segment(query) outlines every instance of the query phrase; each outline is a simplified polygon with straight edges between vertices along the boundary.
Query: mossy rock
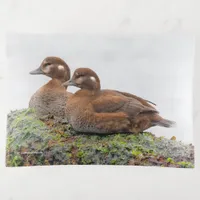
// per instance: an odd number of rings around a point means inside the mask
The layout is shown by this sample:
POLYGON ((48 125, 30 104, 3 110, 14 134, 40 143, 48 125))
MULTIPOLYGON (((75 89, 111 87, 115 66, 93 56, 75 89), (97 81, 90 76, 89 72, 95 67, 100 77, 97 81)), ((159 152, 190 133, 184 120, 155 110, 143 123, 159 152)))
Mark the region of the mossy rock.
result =
POLYGON ((7 129, 6 165, 10 167, 17 166, 55 165, 92 165, 129 165, 152 166, 187 168, 194 168, 194 146, 190 144, 186 145, 179 141, 167 139, 163 137, 156 137, 152 134, 148 132, 137 134, 112 134, 108 135, 86 134, 76 133, 67 122, 59 122, 53 119, 41 120, 37 119, 34 110, 30 109, 15 110, 8 114, 7 129))

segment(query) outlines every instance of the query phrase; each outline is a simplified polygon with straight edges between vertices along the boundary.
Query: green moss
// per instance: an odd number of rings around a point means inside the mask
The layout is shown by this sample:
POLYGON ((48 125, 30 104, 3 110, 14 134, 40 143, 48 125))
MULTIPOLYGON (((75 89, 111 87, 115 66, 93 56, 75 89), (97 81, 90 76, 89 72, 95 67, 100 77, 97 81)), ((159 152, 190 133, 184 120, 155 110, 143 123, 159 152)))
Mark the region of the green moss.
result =
POLYGON ((57 141, 59 141, 61 139, 61 135, 59 134, 55 134, 57 135, 53 136, 53 139, 57 141))
POLYGON ((72 154, 70 153, 66 153, 66 157, 69 158, 73 157, 72 156, 72 154))
POLYGON ((10 145, 13 143, 14 139, 13 137, 9 136, 7 138, 6 150, 8 151, 10 149, 10 145))
POLYGON ((82 158, 84 156, 84 152, 82 151, 78 151, 77 156, 78 158, 82 158))
POLYGON ((14 167, 18 166, 22 166, 23 164, 23 159, 20 155, 16 155, 10 158, 11 159, 9 165, 10 166, 14 166, 14 167))
POLYGON ((173 159, 171 158, 167 158, 167 162, 170 163, 174 164, 175 163, 173 159))
POLYGON ((116 165, 117 161, 118 160, 114 159, 110 161, 111 166, 112 165, 116 165))
POLYGON ((178 165, 179 163, 180 167, 185 168, 194 168, 194 166, 191 162, 187 162, 181 161, 183 162, 177 162, 178 165))
POLYGON ((148 132, 137 134, 125 134, 97 135, 92 135, 76 133, 68 123, 60 123, 53 121, 41 121, 37 119, 33 110, 27 109, 10 112, 8 118, 7 135, 6 158, 7 166, 22 166, 45 165, 72 164, 97 164, 126 165, 131 164, 135 165, 154 166, 193 167, 194 159, 193 153, 194 151, 193 146, 182 144, 181 142, 169 140, 163 137, 157 139, 155 136, 148 132), (23 152, 30 152, 31 154, 24 155, 23 152), (160 155, 163 159, 159 159, 160 155))
POLYGON ((109 151, 107 147, 101 147, 96 149, 99 150, 104 154, 110 153, 109 152, 109 151))
POLYGON ((33 122, 32 125, 37 125, 42 126, 45 124, 41 121, 36 119, 36 116, 33 109, 29 109, 25 110, 21 110, 23 111, 19 113, 20 114, 16 116, 11 125, 13 127, 17 127, 21 125, 18 123, 23 123, 25 121, 31 121, 33 122))
POLYGON ((142 153, 143 152, 139 151, 132 150, 132 155, 136 158, 140 155, 142 155, 142 153))

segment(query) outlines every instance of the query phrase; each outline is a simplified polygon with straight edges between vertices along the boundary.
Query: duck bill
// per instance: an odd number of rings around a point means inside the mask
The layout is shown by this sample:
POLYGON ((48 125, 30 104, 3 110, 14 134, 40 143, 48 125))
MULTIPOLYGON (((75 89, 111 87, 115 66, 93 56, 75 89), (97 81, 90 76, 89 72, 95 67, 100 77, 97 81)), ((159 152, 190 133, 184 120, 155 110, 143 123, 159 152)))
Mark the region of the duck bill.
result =
POLYGON ((72 81, 74 80, 69 80, 61 85, 65 86, 64 87, 72 86, 76 86, 76 84, 72 81))
POLYGON ((33 75, 44 74, 44 72, 40 69, 42 68, 38 68, 38 69, 31 71, 30 74, 33 75))

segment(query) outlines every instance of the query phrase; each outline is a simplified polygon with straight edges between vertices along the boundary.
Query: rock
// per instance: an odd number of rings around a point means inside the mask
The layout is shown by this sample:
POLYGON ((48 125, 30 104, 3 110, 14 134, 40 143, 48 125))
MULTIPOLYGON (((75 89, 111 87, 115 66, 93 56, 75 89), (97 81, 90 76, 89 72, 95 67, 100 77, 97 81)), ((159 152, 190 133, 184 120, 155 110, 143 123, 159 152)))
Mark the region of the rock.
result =
POLYGON ((60 122, 53 119, 45 119, 41 120, 37 119, 34 110, 30 109, 15 110, 8 114, 7 133, 6 162, 6 166, 12 167, 17 166, 55 165, 64 165, 75 164, 86 165, 90 164, 97 165, 129 165, 152 166, 187 168, 194 168, 194 146, 191 144, 187 145, 179 141, 167 139, 163 137, 156 137, 152 134, 148 132, 137 134, 114 134, 108 135, 86 134, 76 133, 66 121, 60 122))

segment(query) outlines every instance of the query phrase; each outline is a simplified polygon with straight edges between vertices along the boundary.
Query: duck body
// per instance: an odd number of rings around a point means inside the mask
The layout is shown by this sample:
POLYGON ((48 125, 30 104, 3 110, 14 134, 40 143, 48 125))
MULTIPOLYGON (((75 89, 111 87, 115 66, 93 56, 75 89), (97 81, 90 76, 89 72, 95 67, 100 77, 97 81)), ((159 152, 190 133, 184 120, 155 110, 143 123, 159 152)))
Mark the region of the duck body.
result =
POLYGON ((66 113, 67 119, 74 129, 74 130, 79 132, 96 133, 106 134, 119 132, 120 133, 125 132, 138 133, 143 131, 151 127, 155 126, 172 127, 174 124, 174 122, 163 118, 159 115, 158 111, 151 105, 150 101, 148 101, 129 93, 112 90, 100 90, 100 80, 95 72, 88 68, 78 68, 74 73, 73 78, 62 85, 67 86, 75 86, 80 88, 68 101, 66 107, 66 113))
POLYGON ((70 79, 70 70, 68 66, 61 58, 55 57, 48 57, 43 60, 43 61, 39 68, 29 73, 32 74, 42 74, 47 76, 51 78, 51 80, 36 91, 32 96, 29 102, 29 107, 35 109, 36 113, 39 118, 44 118, 47 116, 55 117, 60 118, 64 118, 65 116, 65 109, 66 103, 68 99, 72 94, 72 93, 66 91, 67 88, 62 85, 62 83, 70 79))
POLYGON ((66 92, 66 89, 62 86, 62 82, 56 79, 53 79, 43 86, 33 94, 31 98, 29 103, 29 107, 35 109, 39 117, 46 116, 58 116, 62 118, 64 118, 65 114, 65 109, 66 103, 68 99, 72 94, 68 92, 66 92))
MULTIPOLYGON (((76 93, 73 96, 70 100, 67 106, 66 111, 68 118, 69 122, 77 132, 89 132, 106 134, 110 133, 123 132, 132 132, 137 133, 142 131, 154 125, 152 123, 152 118, 158 118, 157 115, 158 111, 150 105, 146 106, 136 99, 132 97, 128 97, 117 91, 111 90, 101 90, 94 94, 87 90, 81 90, 76 93)), ((147 102, 144 103, 148 104, 147 102)))

